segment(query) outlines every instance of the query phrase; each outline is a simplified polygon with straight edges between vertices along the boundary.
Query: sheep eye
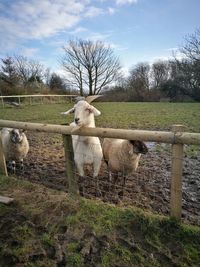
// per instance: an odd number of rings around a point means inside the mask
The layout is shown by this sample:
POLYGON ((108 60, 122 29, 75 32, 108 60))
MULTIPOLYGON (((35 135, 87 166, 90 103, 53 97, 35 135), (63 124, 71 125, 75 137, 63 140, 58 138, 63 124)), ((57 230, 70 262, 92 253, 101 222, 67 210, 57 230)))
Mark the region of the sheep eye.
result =
POLYGON ((92 113, 92 110, 90 108, 86 108, 85 111, 89 111, 87 112, 92 113))

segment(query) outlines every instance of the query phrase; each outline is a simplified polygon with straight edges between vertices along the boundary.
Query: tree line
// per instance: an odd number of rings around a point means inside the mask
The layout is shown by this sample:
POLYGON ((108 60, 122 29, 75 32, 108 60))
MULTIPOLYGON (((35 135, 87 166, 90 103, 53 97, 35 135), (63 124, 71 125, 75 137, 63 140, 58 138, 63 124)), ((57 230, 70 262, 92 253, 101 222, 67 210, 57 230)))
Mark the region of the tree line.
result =
POLYGON ((64 79, 55 73, 51 73, 49 68, 45 68, 42 64, 37 61, 28 59, 29 58, 19 55, 12 56, 8 56, 1 59, 0 76, 0 95, 13 95, 28 94, 32 94, 43 93, 41 94, 56 93, 60 94, 63 93, 70 92, 70 87, 66 83, 64 79))
POLYGON ((173 101, 182 101, 189 100, 200 101, 200 29, 197 29, 194 33, 185 37, 185 42, 173 56, 173 59, 163 61, 163 60, 154 61, 151 65, 147 62, 141 62, 131 68, 128 77, 123 76, 122 69, 119 58, 114 54, 114 50, 108 45, 100 41, 93 42, 88 40, 71 40, 63 48, 63 56, 59 62, 66 76, 62 76, 51 72, 49 68, 46 68, 40 63, 20 55, 8 56, 1 59, 0 74, 0 91, 1 95, 23 94, 46 93, 55 93, 59 94, 68 93, 75 93, 83 95, 105 94, 105 100, 114 101, 158 101, 162 100, 173 101))
POLYGON ((109 101, 158 101, 162 100, 165 101, 200 101, 200 28, 195 33, 185 37, 185 44, 173 55, 173 59, 163 61, 159 60, 150 65, 149 63, 142 62, 132 67, 127 78, 123 79, 116 85, 111 88, 105 88, 104 94, 106 94, 106 99, 109 101))

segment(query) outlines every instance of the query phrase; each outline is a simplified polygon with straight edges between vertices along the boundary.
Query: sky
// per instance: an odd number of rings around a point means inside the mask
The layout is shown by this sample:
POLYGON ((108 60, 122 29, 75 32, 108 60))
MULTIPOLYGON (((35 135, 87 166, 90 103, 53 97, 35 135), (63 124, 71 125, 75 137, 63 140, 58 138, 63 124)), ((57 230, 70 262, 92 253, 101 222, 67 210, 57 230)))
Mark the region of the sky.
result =
POLYGON ((119 58, 124 71, 127 75, 129 69, 139 62, 147 62, 151 63, 160 59, 169 59, 172 55, 173 51, 178 51, 178 49, 184 42, 184 37, 195 32, 196 29, 200 27, 200 0, 0 0, 0 58, 15 54, 26 56, 27 58, 36 60, 58 73, 62 73, 60 60, 64 54, 63 48, 69 40, 78 38, 95 41, 98 40, 110 45, 114 52, 119 58))

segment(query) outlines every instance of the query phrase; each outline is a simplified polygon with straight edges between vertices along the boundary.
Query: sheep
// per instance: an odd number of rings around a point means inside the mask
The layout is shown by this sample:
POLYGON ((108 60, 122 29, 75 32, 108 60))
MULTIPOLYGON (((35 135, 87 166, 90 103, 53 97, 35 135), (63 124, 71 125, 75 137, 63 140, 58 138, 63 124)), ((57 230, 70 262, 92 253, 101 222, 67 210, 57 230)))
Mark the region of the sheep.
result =
POLYGON ((23 159, 26 157, 29 150, 29 143, 26 136, 24 132, 24 130, 19 129, 7 128, 3 128, 1 131, 2 144, 3 148, 4 155, 9 168, 15 173, 16 169, 16 161, 20 162, 20 166, 23 171, 24 166, 23 165, 23 159))
MULTIPOLYGON (((84 174, 84 168, 85 164, 93 164, 93 176, 96 182, 96 191, 97 195, 101 195, 99 188, 98 180, 98 176, 100 169, 103 156, 101 145, 98 137, 80 136, 76 135, 72 135, 72 140, 74 155, 74 160, 79 174, 83 180, 84 174)), ((61 114, 66 115, 74 113, 74 122, 71 123, 70 126, 89 127, 95 127, 95 121, 94 116, 98 116, 102 113, 100 111, 90 104, 93 100, 100 96, 91 96, 83 100, 78 100, 74 107, 66 112, 62 112, 61 114)), ((83 194, 83 188, 81 188, 79 193, 83 194)))
POLYGON ((123 180, 122 195, 123 195, 125 183, 126 181, 126 175, 132 174, 133 172, 137 170, 141 154, 145 154, 149 151, 148 150, 147 146, 142 141, 134 140, 115 139, 109 138, 105 138, 102 145, 104 159, 108 167, 109 173, 109 189, 110 187, 112 178, 111 173, 111 171, 114 175, 114 184, 116 183, 118 171, 123 173, 123 180))

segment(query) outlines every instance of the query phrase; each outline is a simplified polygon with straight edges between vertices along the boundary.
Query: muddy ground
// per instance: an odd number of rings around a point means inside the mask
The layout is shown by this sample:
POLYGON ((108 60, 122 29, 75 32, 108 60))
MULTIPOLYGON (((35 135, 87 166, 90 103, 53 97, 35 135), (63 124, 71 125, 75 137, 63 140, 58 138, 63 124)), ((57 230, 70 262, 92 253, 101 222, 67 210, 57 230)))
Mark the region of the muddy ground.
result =
MULTIPOLYGON (((121 196, 122 192, 122 176, 117 182, 115 188, 112 187, 110 191, 108 189, 108 175, 105 163, 102 163, 102 165, 99 177, 100 189, 102 194, 100 198, 104 201, 123 205, 132 204, 138 207, 153 211, 157 213, 166 215, 169 214, 170 185, 171 165, 171 154, 170 147, 163 144, 159 145, 147 143, 149 150, 147 154, 142 156, 138 169, 134 176, 127 177, 123 200, 121 196)), ((65 171, 64 151, 62 143, 62 139, 60 135, 41 133, 27 133, 30 144, 30 150, 25 162, 24 172, 17 170, 16 175, 21 179, 25 179, 32 182, 40 183, 48 187, 60 190, 67 191, 67 181, 65 171)), ((183 209, 182 216, 184 222, 200 225, 200 153, 196 152, 185 155, 184 159, 183 182, 183 209)), ((85 189, 85 197, 92 198, 96 198, 95 183, 90 174, 90 170, 88 170, 88 175, 82 183, 85 189)))

